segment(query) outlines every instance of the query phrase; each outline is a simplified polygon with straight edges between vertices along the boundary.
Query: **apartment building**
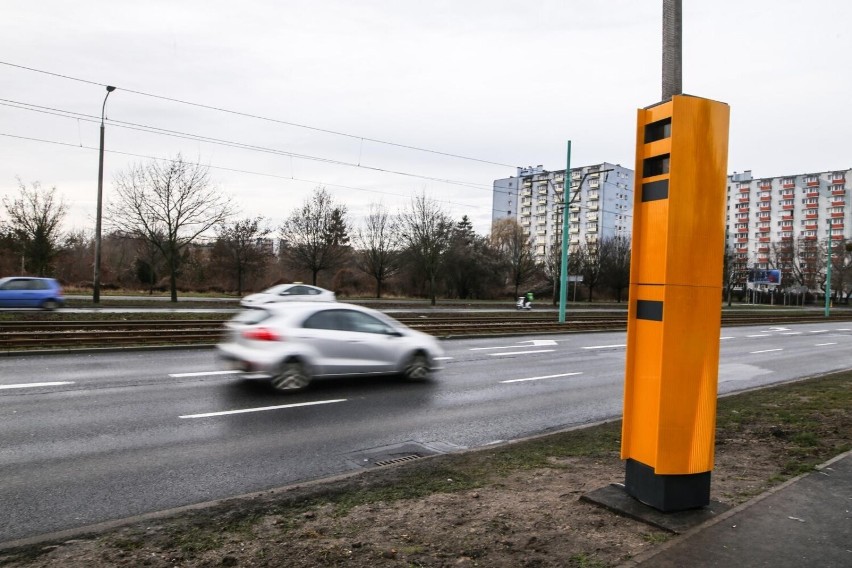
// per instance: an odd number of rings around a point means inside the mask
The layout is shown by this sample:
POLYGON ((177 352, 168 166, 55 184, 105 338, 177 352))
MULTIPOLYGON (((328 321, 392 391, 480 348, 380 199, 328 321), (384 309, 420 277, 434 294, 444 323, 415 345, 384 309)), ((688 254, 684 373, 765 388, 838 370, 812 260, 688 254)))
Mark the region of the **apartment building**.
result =
POLYGON ((816 257, 830 237, 833 243, 851 238, 852 210, 847 201, 852 184, 852 169, 814 173, 754 179, 750 170, 728 176, 727 193, 727 244, 733 255, 733 269, 743 274, 751 268, 789 270, 795 257, 814 278, 813 287, 818 281, 816 272, 824 271, 825 259, 816 257))
POLYGON ((599 164, 571 169, 566 181, 566 170, 545 170, 542 165, 517 169, 517 175, 493 181, 492 223, 505 218, 513 218, 521 225, 534 244, 535 256, 538 261, 543 261, 554 246, 561 250, 564 203, 568 202, 569 228, 569 250, 575 252, 583 242, 594 249, 602 239, 617 235, 629 236, 632 228, 633 170, 607 162, 599 164))

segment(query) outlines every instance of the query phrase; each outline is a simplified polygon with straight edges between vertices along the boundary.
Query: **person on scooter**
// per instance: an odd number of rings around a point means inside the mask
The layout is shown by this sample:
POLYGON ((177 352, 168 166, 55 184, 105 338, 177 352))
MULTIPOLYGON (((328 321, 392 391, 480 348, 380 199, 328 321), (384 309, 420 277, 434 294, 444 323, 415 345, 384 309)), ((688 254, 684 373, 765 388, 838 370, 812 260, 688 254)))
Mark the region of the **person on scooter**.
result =
POLYGON ((531 303, 533 300, 533 294, 530 290, 525 294, 524 299, 524 308, 529 308, 531 303))

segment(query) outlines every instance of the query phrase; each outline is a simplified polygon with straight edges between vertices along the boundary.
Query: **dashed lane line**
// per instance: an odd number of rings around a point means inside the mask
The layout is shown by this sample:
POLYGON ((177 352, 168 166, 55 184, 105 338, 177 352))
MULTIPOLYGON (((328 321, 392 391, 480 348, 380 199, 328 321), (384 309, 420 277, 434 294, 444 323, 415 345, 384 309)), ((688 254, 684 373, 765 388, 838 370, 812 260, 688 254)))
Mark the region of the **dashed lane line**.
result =
POLYGON ((167 376, 174 378, 192 377, 197 376, 220 375, 235 374, 242 372, 238 370, 225 370, 223 371, 208 371, 185 373, 178 373, 170 374, 167 376))
POLYGON ((516 379, 500 381, 502 383, 513 383, 522 382, 533 381, 556 378, 579 375, 583 373, 579 372, 572 372, 570 373, 543 376, 526 378, 516 379))
POLYGON ((54 386, 59 386, 73 384, 75 383, 72 381, 61 381, 57 382, 50 382, 32 383, 18 384, 4 385, 0 385, 0 389, 13 389, 32 388, 54 386))
POLYGON ((532 350, 511 352, 497 353, 491 353, 490 356, 501 356, 520 355, 552 352, 556 350, 550 349, 545 350, 532 350))
POLYGON ((272 406, 233 410, 216 412, 204 413, 178 416, 182 419, 215 417, 238 414, 258 412, 293 408, 309 406, 330 404, 335 403, 344 402, 348 399, 335 399, 333 400, 328 400, 272 406))

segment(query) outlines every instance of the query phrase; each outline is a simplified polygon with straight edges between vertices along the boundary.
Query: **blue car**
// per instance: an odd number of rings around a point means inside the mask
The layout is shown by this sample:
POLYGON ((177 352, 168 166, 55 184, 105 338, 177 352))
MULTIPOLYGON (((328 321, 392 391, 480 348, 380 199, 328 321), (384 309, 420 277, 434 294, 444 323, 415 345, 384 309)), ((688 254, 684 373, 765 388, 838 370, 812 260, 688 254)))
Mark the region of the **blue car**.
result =
POLYGON ((5 277, 0 280, 0 308, 39 308, 47 310, 53 310, 59 307, 64 303, 64 299, 61 287, 57 280, 50 278, 28 277, 5 277))

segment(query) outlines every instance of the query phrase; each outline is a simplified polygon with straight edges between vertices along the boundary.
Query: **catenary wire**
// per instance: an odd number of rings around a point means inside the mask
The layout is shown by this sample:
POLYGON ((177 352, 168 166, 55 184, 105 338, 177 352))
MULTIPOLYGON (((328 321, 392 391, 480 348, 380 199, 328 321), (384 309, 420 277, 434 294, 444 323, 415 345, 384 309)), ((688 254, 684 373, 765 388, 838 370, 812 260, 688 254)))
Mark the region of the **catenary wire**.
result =
MULTIPOLYGON (((490 186, 464 181, 441 178, 348 162, 327 158, 302 154, 260 146, 160 128, 156 127, 121 121, 107 120, 114 127, 183 139, 197 141, 229 147, 290 157, 323 163, 357 168, 407 177, 412 177, 437 182, 468 187, 474 189, 490 190, 490 186)), ((93 123, 99 123, 98 117, 70 111, 4 99, 0 99, 0 105, 23 110, 93 123)))
MULTIPOLYGON (((411 195, 402 194, 379 190, 368 189, 294 177, 225 167, 187 161, 186 163, 207 167, 211 169, 259 176, 298 182, 315 184, 330 187, 353 190, 405 198, 411 195)), ((0 132, 0 136, 17 139, 95 151, 99 151, 99 148, 71 143, 17 135, 0 132)), ((176 162, 172 159, 105 149, 105 153, 166 162, 176 162)), ((484 206, 439 199, 435 199, 435 201, 452 205, 480 209, 488 208, 484 206)))
MULTIPOLYGON (((465 160, 513 168, 517 166, 494 161, 481 159, 409 145, 401 144, 363 136, 310 126, 292 122, 280 120, 244 112, 158 95, 121 87, 115 87, 123 91, 138 95, 181 104, 253 119, 339 136, 395 147, 465 160)), ((107 84, 16 64, 0 60, 0 64, 28 71, 88 84, 106 87, 107 84)))

